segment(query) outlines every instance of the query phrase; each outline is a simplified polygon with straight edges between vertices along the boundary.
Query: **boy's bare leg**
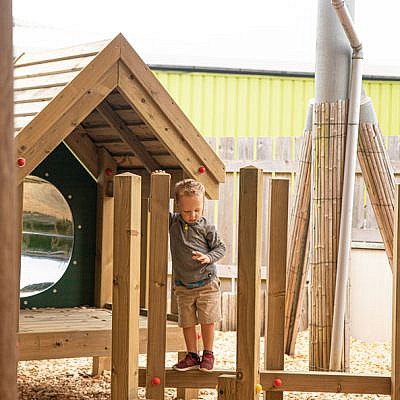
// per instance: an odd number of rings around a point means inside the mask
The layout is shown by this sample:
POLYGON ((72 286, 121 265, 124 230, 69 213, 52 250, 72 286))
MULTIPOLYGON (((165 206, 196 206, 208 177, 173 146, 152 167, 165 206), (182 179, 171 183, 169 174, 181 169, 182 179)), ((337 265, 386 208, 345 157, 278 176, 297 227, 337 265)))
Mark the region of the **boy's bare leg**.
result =
POLYGON ((215 325, 216 324, 213 323, 209 324, 201 324, 201 328, 204 351, 205 350, 213 351, 214 336, 215 330, 215 325))
POLYGON ((194 326, 190 326, 192 327, 187 327, 183 328, 183 332, 187 350, 189 352, 197 353, 198 352, 197 347, 197 338, 196 327, 194 326))

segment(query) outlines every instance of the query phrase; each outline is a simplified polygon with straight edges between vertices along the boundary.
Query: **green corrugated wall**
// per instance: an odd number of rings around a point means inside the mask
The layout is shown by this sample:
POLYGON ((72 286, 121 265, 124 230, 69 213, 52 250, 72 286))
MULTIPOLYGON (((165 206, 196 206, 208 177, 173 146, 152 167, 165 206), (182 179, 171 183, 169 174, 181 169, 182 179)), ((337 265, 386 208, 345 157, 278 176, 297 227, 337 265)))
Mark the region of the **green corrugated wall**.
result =
MULTIPOLYGON (((156 70, 154 72, 175 100, 203 135, 207 137, 284 136, 298 136, 302 135, 308 103, 314 92, 314 78, 298 77, 238 74, 211 72, 163 71, 156 70)), ((400 81, 373 81, 364 81, 364 87, 368 96, 372 98, 382 132, 386 136, 400 135, 400 81)))

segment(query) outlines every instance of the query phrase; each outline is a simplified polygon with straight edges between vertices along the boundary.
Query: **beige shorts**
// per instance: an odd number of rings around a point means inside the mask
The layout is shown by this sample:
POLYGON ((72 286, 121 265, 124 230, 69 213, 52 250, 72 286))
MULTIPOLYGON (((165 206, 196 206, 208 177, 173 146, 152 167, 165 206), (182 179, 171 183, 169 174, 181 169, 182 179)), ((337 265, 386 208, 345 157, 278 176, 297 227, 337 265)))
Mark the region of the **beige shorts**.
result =
POLYGON ((197 325, 198 324, 208 324, 217 322, 221 320, 220 289, 220 283, 219 279, 217 279, 204 286, 197 288, 189 289, 183 286, 175 286, 174 291, 177 298, 178 312, 179 317, 178 322, 179 326, 184 328, 197 325))

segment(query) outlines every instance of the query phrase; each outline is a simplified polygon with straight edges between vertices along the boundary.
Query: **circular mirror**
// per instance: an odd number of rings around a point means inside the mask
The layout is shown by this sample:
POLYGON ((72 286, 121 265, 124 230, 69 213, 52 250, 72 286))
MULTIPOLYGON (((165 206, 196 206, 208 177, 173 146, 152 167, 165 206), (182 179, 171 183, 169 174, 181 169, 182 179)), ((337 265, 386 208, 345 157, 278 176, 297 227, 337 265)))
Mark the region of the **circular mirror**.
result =
POLYGON ((20 286, 20 297, 28 297, 43 292, 55 284, 64 274, 69 264, 73 248, 73 221, 71 209, 63 196, 53 184, 36 176, 27 176, 24 180, 23 189, 24 193, 23 204, 23 229, 20 286))

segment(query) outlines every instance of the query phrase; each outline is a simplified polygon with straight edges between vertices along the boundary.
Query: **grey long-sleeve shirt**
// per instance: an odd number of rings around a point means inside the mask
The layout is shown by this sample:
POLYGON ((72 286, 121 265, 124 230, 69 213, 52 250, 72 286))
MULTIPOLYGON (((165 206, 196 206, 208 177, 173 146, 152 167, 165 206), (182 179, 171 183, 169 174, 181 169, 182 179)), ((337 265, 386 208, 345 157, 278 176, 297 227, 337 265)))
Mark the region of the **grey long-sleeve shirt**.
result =
POLYGON ((170 215, 170 245, 172 260, 172 266, 175 280, 188 287, 193 287, 190 283, 205 282, 210 281, 216 277, 216 267, 215 263, 224 256, 226 248, 219 236, 214 225, 209 224, 204 216, 194 223, 190 224, 185 222, 178 212, 170 215), (192 251, 199 251, 209 256, 211 261, 211 264, 202 264, 198 261, 192 259, 192 251))

